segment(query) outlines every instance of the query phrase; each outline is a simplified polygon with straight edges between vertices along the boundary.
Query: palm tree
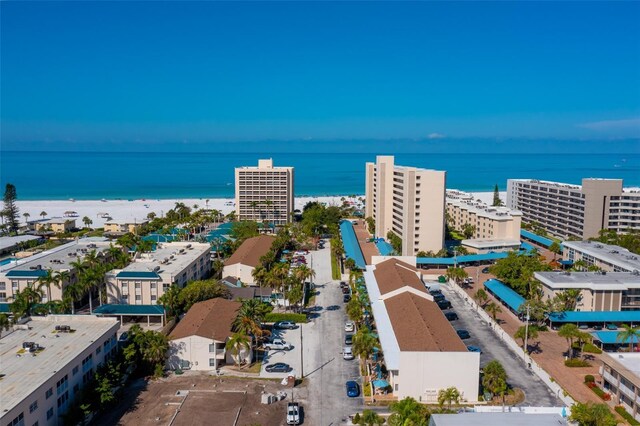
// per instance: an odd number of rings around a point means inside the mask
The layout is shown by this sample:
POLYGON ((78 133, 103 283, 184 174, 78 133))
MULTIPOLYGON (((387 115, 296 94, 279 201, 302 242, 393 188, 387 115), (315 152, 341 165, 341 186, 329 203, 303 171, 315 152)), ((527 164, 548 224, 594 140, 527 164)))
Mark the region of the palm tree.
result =
POLYGON ((146 331, 144 334, 144 343, 142 356, 144 360, 156 365, 162 364, 165 358, 169 346, 167 336, 161 333, 152 331, 146 331))
POLYGON ((456 387, 451 387, 444 389, 440 389, 438 396, 438 404, 442 407, 446 402, 450 411, 452 403, 458 404, 461 398, 461 394, 456 387))
POLYGON ((563 337, 566 339, 569 346, 568 352, 570 358, 573 358, 573 343, 579 332, 580 332, 577 326, 574 324, 567 323, 560 327, 558 331, 558 336, 563 337))
POLYGON ((252 272, 252 276, 256 284, 260 286, 264 286, 268 282, 269 276, 269 272, 264 266, 260 265, 257 265, 252 272))
POLYGON ((75 302, 81 299, 84 293, 84 291, 79 282, 74 284, 70 284, 66 285, 63 289, 63 302, 69 305, 71 309, 71 313, 75 315, 75 302))
POLYGON ((259 202, 257 201, 253 201, 249 203, 249 205, 252 209, 252 220, 256 220, 256 216, 255 211, 259 204, 259 202))
POLYGON ((359 356, 364 359, 368 359, 373 352, 374 348, 378 347, 378 341, 371 333, 368 329, 363 327, 358 330, 358 332, 354 335, 352 348, 354 355, 359 356))
POLYGON ((483 370, 482 384, 484 388, 493 394, 501 394, 504 401, 504 395, 508 388, 507 381, 507 374, 500 362, 496 360, 493 360, 486 365, 483 370))
POLYGON ((454 281, 459 285, 464 279, 468 277, 468 275, 465 270, 459 267, 449 267, 445 275, 449 280, 453 280, 454 281))
POLYGON ((354 297, 347 303, 346 310, 349 319, 358 323, 362 322, 363 305, 358 297, 354 297))
POLYGON ((181 314, 181 303, 180 295, 181 289, 177 285, 173 285, 158 299, 158 303, 162 305, 167 311, 168 315, 172 317, 181 314))
POLYGON ((47 301, 51 301, 51 286, 56 285, 59 289, 60 287, 54 275, 56 273, 50 268, 45 271, 45 275, 39 277, 37 281, 36 280, 38 290, 42 290, 43 286, 47 289, 47 301))
POLYGON ((269 221, 269 217, 270 209, 273 217, 273 211, 269 208, 274 204, 272 200, 271 199, 268 199, 264 200, 264 203, 267 208, 267 221, 269 221))
POLYGON ((486 304, 489 299, 489 297, 487 293, 483 288, 477 290, 473 297, 480 306, 484 308, 486 304))
POLYGON ((316 275, 314 270, 310 268, 305 265, 300 265, 302 266, 297 267, 292 275, 302 282, 306 282, 308 280, 312 280, 315 276, 316 275))
POLYGON ((390 406, 390 410, 392 413, 387 422, 391 426, 402 426, 406 425, 417 426, 427 426, 427 409, 413 398, 407 397, 400 401, 392 403, 390 406))
MULTIPOLYGON (((272 282, 279 287, 283 294, 283 298, 286 300, 286 293, 287 289, 286 280, 289 275, 290 267, 290 263, 279 263, 271 269, 272 282)), ((286 302, 285 304, 285 310, 287 309, 286 302)))
POLYGON ((378 414, 374 410, 365 409, 359 419, 360 420, 356 423, 361 426, 379 426, 385 423, 385 419, 378 414))
POLYGON ((11 310, 14 316, 14 320, 20 319, 24 316, 30 316, 36 305, 41 303, 42 298, 44 295, 38 288, 28 287, 21 291, 16 292, 12 298, 13 302, 11 305, 11 310))
POLYGON ((233 360, 237 366, 241 365, 243 360, 240 355, 242 350, 249 351, 251 348, 251 338, 244 333, 240 332, 236 332, 228 340, 225 345, 225 349, 231 351, 233 360))
POLYGON ((25 219, 25 223, 28 223, 28 218, 29 220, 30 214, 28 212, 24 212, 26 213, 23 213, 23 215, 25 219))
POLYGON ((559 243, 555 241, 549 246, 549 251, 550 251, 555 254, 554 255, 553 260, 555 261, 558 254, 562 253, 562 249, 559 243))
POLYGON ((633 348, 634 342, 638 342, 640 339, 640 327, 634 327, 627 324, 622 324, 622 330, 617 333, 617 340, 622 342, 629 341, 630 347, 630 351, 633 352, 633 348))
POLYGON ((11 322, 6 314, 0 314, 0 337, 4 330, 9 330, 11 327, 11 322))
POLYGON ((42 211, 39 215, 44 219, 48 215, 46 211, 42 211))
POLYGON ((494 321, 497 321, 497 314, 502 312, 502 311, 501 307, 494 302, 490 302, 485 308, 485 309, 492 317, 494 321))
POLYGON ((89 227, 93 222, 88 216, 84 216, 82 220, 86 228, 90 228, 89 227))
POLYGON ((272 309, 270 305, 259 300, 255 299, 242 300, 242 304, 232 325, 234 331, 258 338, 269 333, 262 329, 262 322, 268 312, 272 309))

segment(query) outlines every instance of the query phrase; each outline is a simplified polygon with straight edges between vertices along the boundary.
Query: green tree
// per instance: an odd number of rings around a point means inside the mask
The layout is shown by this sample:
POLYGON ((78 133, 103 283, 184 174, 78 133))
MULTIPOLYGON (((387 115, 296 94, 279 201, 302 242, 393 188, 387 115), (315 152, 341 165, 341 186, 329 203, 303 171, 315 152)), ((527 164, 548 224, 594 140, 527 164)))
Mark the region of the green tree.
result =
POLYGON ((347 258, 345 262, 344 263, 345 268, 349 269, 347 270, 352 270, 357 268, 356 262, 351 258, 347 258))
POLYGON ((560 244, 556 241, 553 241, 551 245, 549 247, 549 251, 550 251, 555 254, 553 260, 556 260, 557 255, 561 254, 562 253, 562 249, 560 244))
POLYGON ((389 231, 386 236, 386 237, 388 241, 392 246, 396 254, 401 254, 402 252, 402 239, 392 231, 389 231))
POLYGON ((51 295, 51 286, 55 285, 60 289, 60 285, 57 281, 55 277, 55 272, 50 268, 45 271, 45 275, 39 277, 36 282, 38 290, 42 290, 43 286, 47 291, 46 293, 48 301, 52 300, 51 295))
POLYGON ((239 355, 242 353, 243 349, 248 352, 251 347, 251 338, 245 334, 241 332, 237 332, 232 335, 226 343, 225 346, 226 350, 231 351, 233 360, 237 366, 239 366, 244 363, 245 359, 239 355))
POLYGON ((504 401, 504 396, 508 388, 507 381, 508 377, 504 368, 499 361, 493 360, 486 365, 483 370, 482 383, 484 389, 495 395, 501 395, 504 401))
POLYGON ((633 352, 634 343, 637 343, 640 339, 640 327, 634 327, 627 324, 622 324, 622 329, 617 334, 617 340, 622 342, 629 341, 630 351, 633 352))
POLYGON ((451 387, 444 389, 440 389, 438 393, 438 402, 441 407, 446 403, 448 406, 448 408, 450 411, 452 403, 458 404, 461 398, 461 394, 456 387, 451 387))
POLYGON ((534 272, 551 270, 550 266, 541 260, 540 256, 520 254, 516 252, 509 252, 507 257, 499 260, 490 269, 491 273, 518 293, 528 299, 540 299, 540 283, 534 278, 534 272))
POLYGON ((29 220, 30 214, 28 212, 24 212, 26 213, 23 213, 23 215, 25 219, 25 224, 29 223, 28 222, 28 218, 29 220))
POLYGON ((485 308, 485 309, 492 317, 495 322, 497 319, 497 314, 502 312, 502 310, 500 306, 494 302, 490 302, 485 308))
POLYGON ((494 188, 493 198, 493 202, 492 205, 495 206, 503 206, 503 203, 501 199, 500 200, 499 188, 497 184, 496 184, 494 188))
POLYGON ((583 403, 578 402, 571 407, 571 411, 570 420, 576 422, 581 426, 616 426, 618 422, 615 416, 606 404, 595 404, 591 402, 583 403))
POLYGON ((391 414, 387 422, 389 426, 427 426, 427 421, 429 413, 426 407, 418 402, 413 398, 407 397, 390 405, 391 414))
POLYGON ((361 323, 363 311, 363 307, 362 303, 358 297, 353 297, 347 304, 346 308, 346 312, 350 320, 351 320, 357 323, 361 323))
POLYGON ((212 279, 206 280, 194 281, 187 284, 180 292, 180 303, 182 306, 183 312, 187 312, 194 304, 203 301, 218 297, 228 297, 228 290, 223 287, 218 281, 212 279))
POLYGON ((489 295, 488 294, 484 289, 480 288, 476 292, 473 297, 480 306, 484 308, 487 303, 489 299, 489 295))
POLYGON ((463 282, 464 279, 468 277, 468 275, 466 271, 462 268, 458 267, 452 267, 448 268, 445 275, 449 280, 453 280, 454 281, 459 285, 463 282))
POLYGON ((158 303, 164 307, 169 317, 177 316, 183 313, 183 308, 182 299, 180 296, 181 290, 178 286, 174 284, 158 299, 158 303))
POLYGON ((353 342, 352 349, 355 356, 359 356, 365 360, 369 358, 373 352, 374 348, 379 347, 378 341, 377 340, 366 327, 361 327, 356 333, 353 338, 353 342))
POLYGON ((569 358, 574 358, 573 344, 578 335, 580 331, 576 325, 568 323, 561 326, 558 330, 558 336, 565 338, 568 344, 568 352, 569 358))
POLYGON ((379 426, 385 423, 385 419, 379 415, 373 410, 365 409, 355 424, 362 426, 379 426))
POLYGON ((256 299, 248 299, 246 300, 242 300, 242 304, 232 325, 234 331, 251 336, 258 339, 269 333, 262 329, 262 323, 267 314, 274 308, 269 304, 256 299))
POLYGON ((365 220, 368 230, 371 235, 375 235, 375 220, 371 217, 367 217, 365 220))
POLYGON ((82 220, 86 228, 89 228, 90 226, 93 222, 88 216, 84 216, 82 220))
POLYGON ((0 336, 1 336, 3 331, 9 330, 11 327, 11 322, 6 314, 0 314, 0 336))
MULTIPOLYGON (((528 326, 528 335, 526 326, 520 326, 514 335, 514 339, 521 339, 523 347, 526 339, 534 340, 538 338, 538 328, 535 326, 528 326)), ((525 348, 527 351, 528 353, 528 348, 525 348)))
POLYGON ((236 247, 239 247, 246 239, 257 236, 259 235, 258 224, 252 221, 239 221, 233 223, 231 228, 230 235, 235 241, 236 247))
POLYGON ((46 211, 41 211, 40 215, 43 219, 46 218, 47 214, 48 215, 46 211))
POLYGON ((2 212, 3 216, 6 220, 6 226, 10 233, 17 233, 19 226, 19 210, 16 204, 17 194, 15 186, 11 183, 7 183, 5 188, 4 197, 4 208, 2 212))
POLYGON ((17 320, 25 316, 30 316, 34 310, 36 305, 40 304, 44 295, 42 291, 30 286, 21 291, 16 292, 12 298, 13 302, 10 308, 15 320, 17 320))
POLYGON ((469 223, 468 223, 466 224, 465 224, 462 230, 463 236, 467 239, 473 238, 476 232, 476 226, 469 223))
POLYGON ((550 308, 555 312, 572 311, 577 307, 577 302, 581 295, 581 289, 567 289, 556 294, 556 296, 552 299, 550 308))

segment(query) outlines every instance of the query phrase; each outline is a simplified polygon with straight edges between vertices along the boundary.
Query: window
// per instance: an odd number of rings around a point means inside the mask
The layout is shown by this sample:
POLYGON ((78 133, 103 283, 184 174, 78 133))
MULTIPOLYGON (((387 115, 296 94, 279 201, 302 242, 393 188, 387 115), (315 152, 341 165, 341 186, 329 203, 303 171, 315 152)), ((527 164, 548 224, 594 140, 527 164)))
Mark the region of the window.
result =
POLYGON ((38 406, 38 402, 37 400, 30 404, 29 408, 29 412, 32 413, 37 410, 38 406))
POLYGON ((211 367, 215 367, 215 360, 214 358, 210 358, 209 361, 209 366, 211 367))
POLYGON ((79 384, 75 384, 73 388, 74 394, 78 392, 79 390, 79 384))
POLYGON ((68 377, 66 374, 63 378, 58 381, 57 382, 56 388, 57 390, 57 394, 59 395, 65 391, 67 389, 68 385, 68 377))
POLYGON ((209 352, 211 353, 215 352, 215 344, 209 344, 209 352))
POLYGON ((52 396, 53 392, 53 390, 54 389, 50 388, 46 391, 45 397, 46 395, 46 399, 47 399, 52 396))
POLYGON ((47 410, 47 420, 51 419, 51 417, 53 417, 54 408, 53 410, 53 408, 49 408, 51 409, 47 410))
POLYGON ((0 282, 0 290, 6 290, 6 283, 4 282, 0 282))
POLYGON ((66 403, 68 399, 68 392, 69 391, 65 392, 58 398, 57 403, 58 408, 63 407, 66 403))
POLYGON ((32 426, 39 426, 39 422, 37 420, 35 423, 34 422, 32 426))
POLYGON ((72 374, 75 375, 77 374, 79 370, 79 366, 75 366, 72 371, 72 374))
POLYGON ((96 355, 99 355, 101 353, 102 349, 101 347, 97 347, 96 351, 96 355))
POLYGON ((0 292, 0 302, 6 302, 6 292, 0 292))
POLYGON ((24 426, 24 413, 21 413, 9 423, 8 422, 8 426, 24 426))

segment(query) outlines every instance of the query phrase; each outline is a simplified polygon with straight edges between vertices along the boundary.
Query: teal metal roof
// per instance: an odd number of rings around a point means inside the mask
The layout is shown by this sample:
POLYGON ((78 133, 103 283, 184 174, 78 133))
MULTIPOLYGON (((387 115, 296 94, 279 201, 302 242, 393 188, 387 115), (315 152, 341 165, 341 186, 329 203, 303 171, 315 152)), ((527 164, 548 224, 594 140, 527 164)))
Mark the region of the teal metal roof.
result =
MULTIPOLYGON (((594 338, 594 339, 599 341, 604 344, 627 344, 631 343, 630 338, 624 339, 618 339, 618 331, 598 331, 590 333, 594 338)), ((632 343, 637 344, 638 343, 638 339, 634 338, 632 343)))
POLYGON ((518 311, 521 306, 525 303, 525 299, 501 281, 494 279, 490 279, 485 282, 484 286, 493 294, 505 303, 511 309, 516 312, 518 311))
POLYGON ((154 233, 143 237, 142 238, 143 241, 151 241, 157 243, 171 242, 175 240, 175 237, 172 235, 167 235, 154 233))
POLYGON ((357 267, 362 270, 366 269, 366 265, 364 257, 359 245, 352 222, 347 220, 340 221, 340 228, 345 254, 349 258, 353 259, 357 267))
POLYGON ((553 322, 566 323, 603 323, 607 322, 618 323, 636 323, 640 324, 640 311, 567 311, 559 313, 553 313, 549 314, 549 320, 553 322))
POLYGON ((106 304, 93 309, 93 314, 100 315, 164 315, 164 308, 160 305, 128 305, 106 304))
POLYGON ((5 275, 8 277, 14 277, 18 278, 22 277, 27 278, 31 277, 36 278, 46 276, 47 271, 42 269, 37 269, 35 270, 11 270, 5 275))
POLYGON ((122 271, 116 275, 116 278, 123 279, 121 278, 130 279, 160 279, 160 276, 156 272, 136 271, 122 271))
POLYGON ((0 303, 0 313, 10 313, 11 311, 10 309, 11 305, 10 303, 0 303))
POLYGON ((521 229, 520 233, 521 237, 525 238, 541 245, 548 248, 554 241, 551 239, 544 237, 538 235, 532 232, 525 230, 521 229))
POLYGON ((448 265, 453 266, 457 260, 457 264, 461 264, 474 262, 494 260, 502 259, 508 257, 508 252, 489 252, 491 253, 469 255, 457 256, 457 258, 449 257, 451 258, 435 258, 421 257, 417 258, 416 262, 419 266, 421 264, 428 265, 448 265))

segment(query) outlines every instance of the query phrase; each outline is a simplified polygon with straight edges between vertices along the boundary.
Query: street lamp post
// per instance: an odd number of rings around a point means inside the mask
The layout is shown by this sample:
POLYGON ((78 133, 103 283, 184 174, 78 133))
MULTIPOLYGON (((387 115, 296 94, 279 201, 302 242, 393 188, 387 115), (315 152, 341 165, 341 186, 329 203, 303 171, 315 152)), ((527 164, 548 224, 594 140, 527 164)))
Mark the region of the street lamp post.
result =
POLYGON ((530 307, 527 303, 526 312, 526 316, 525 331, 524 348, 523 346, 524 355, 526 355, 527 351, 528 331, 529 322, 530 318, 530 307))
POLYGON ((303 341, 302 324, 300 324, 300 341, 301 345, 300 349, 301 365, 301 379, 304 378, 304 361, 303 354, 304 350, 303 345, 303 341))

